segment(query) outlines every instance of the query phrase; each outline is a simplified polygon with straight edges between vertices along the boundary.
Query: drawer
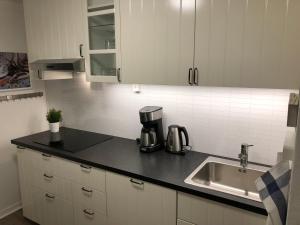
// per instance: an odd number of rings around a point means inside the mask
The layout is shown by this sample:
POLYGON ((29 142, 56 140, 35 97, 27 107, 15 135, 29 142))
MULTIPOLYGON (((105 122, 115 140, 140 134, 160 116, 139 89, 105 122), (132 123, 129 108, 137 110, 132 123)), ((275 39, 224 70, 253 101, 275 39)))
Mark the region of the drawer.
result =
POLYGON ((59 159, 51 155, 43 153, 37 153, 39 154, 35 156, 36 162, 36 169, 41 170, 44 172, 55 175, 58 175, 59 173, 59 159))
POLYGON ((75 204, 75 225, 107 225, 107 222, 106 215, 103 214, 97 211, 87 208, 84 206, 80 204, 75 204))
POLYGON ((74 200, 75 203, 80 205, 85 208, 95 210, 105 215, 107 214, 106 211, 107 211, 106 202, 106 193, 93 189, 87 186, 84 186, 77 184, 72 185, 74 200))
POLYGON ((41 170, 38 170, 34 172, 34 185, 44 191, 58 196, 62 198, 68 200, 72 200, 72 185, 71 181, 62 179, 62 178, 56 176, 51 173, 45 172, 41 170))
POLYGON ((41 203, 40 205, 42 213, 42 220, 41 224, 46 225, 74 225, 75 221, 74 220, 74 214, 73 203, 70 201, 64 200, 59 197, 59 196, 43 191, 41 191, 41 203))
POLYGON ((78 181, 81 185, 85 185, 89 186, 94 189, 104 192, 106 191, 105 186, 105 171, 91 167, 84 165, 79 165, 81 166, 77 167, 77 174, 79 179, 78 181))
POLYGON ((83 186, 87 186, 93 189, 95 189, 99 191, 105 192, 105 171, 100 169, 95 168, 88 166, 65 160, 61 160, 60 165, 60 172, 61 170, 60 176, 64 177, 66 179, 70 180, 83 186))
POLYGON ((178 219, 194 224, 201 225, 226 225, 228 224, 233 225, 237 224, 258 225, 262 225, 266 224, 266 216, 247 211, 239 208, 233 207, 229 205, 198 197, 188 194, 178 192, 178 219))
POLYGON ((26 158, 32 162, 32 167, 34 171, 41 171, 41 173, 45 173, 49 175, 61 178, 95 189, 99 191, 105 192, 105 171, 100 169, 94 168, 93 167, 81 164, 60 158, 55 157, 51 155, 33 151, 30 150, 26 151, 26 158))

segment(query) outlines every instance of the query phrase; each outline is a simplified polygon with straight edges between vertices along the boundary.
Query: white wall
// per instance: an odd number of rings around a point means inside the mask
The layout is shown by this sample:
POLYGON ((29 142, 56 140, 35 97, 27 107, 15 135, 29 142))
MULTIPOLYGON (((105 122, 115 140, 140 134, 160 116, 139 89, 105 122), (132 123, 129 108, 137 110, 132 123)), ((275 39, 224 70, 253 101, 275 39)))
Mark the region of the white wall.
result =
MULTIPOLYGON (((1 133, 0 138, 0 218, 14 210, 20 207, 20 198, 17 168, 15 153, 15 147, 9 143, 11 139, 47 129, 47 124, 44 118, 46 110, 45 98, 22 100, 11 102, 0 103, 0 129, 1 133)), ((18 0, 0 0, 0 28, 1 32, 0 43, 0 51, 5 52, 26 52, 26 43, 24 22, 22 2, 18 0)), ((34 83, 33 86, 35 90, 43 90, 43 85, 39 83, 34 83)), ((0 92, 0 95, 14 94, 22 92, 0 92)), ((25 93, 29 91, 21 91, 25 93)))
POLYGON ((264 163, 273 164, 276 160, 276 153, 282 150, 286 129, 287 107, 290 90, 285 90, 217 88, 158 86, 142 86, 142 94, 133 94, 130 85, 114 85, 86 82, 83 74, 74 80, 60 81, 53 81, 47 82, 46 87, 47 102, 49 107, 56 107, 63 110, 64 124, 71 127, 110 134, 134 139, 139 136, 141 127, 138 115, 138 110, 145 105, 158 105, 163 106, 164 113, 165 133, 167 125, 174 124, 179 124, 187 127, 194 150, 237 158, 241 143, 246 142, 255 145, 250 153, 250 160, 264 163))

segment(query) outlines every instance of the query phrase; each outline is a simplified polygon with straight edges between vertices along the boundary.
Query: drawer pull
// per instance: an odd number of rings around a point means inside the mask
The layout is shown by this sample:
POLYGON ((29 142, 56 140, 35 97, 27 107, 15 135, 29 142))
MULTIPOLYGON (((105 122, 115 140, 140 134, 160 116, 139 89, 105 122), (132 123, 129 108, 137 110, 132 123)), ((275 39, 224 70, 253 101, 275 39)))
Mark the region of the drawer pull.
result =
POLYGON ((144 185, 144 182, 132 179, 130 179, 130 182, 137 185, 144 185))
POLYGON ((80 57, 82 57, 83 59, 84 55, 83 57, 83 52, 82 47, 83 49, 83 44, 81 44, 79 45, 79 49, 80 57))
POLYGON ((51 158, 52 156, 48 154, 43 153, 42 156, 46 158, 51 158))
POLYGON ((84 187, 80 188, 83 189, 81 190, 88 193, 92 193, 93 191, 94 190, 89 190, 84 187))
POLYGON ((191 82, 192 74, 192 70, 194 69, 190 68, 189 67, 188 74, 188 83, 191 85, 193 85, 192 80, 191 82))
POLYGON ((80 167, 81 167, 83 171, 88 172, 90 172, 92 168, 92 167, 85 165, 81 164, 80 167))
POLYGON ((26 148, 21 146, 17 146, 18 149, 26 149, 26 148))
POLYGON ((91 216, 92 216, 96 213, 89 211, 91 210, 85 209, 83 211, 86 215, 91 216))
POLYGON ((45 172, 43 176, 48 179, 52 179, 54 177, 49 175, 48 176, 45 172))
POLYGON ((46 198, 51 199, 55 199, 55 196, 53 195, 51 195, 47 193, 45 195, 46 198))

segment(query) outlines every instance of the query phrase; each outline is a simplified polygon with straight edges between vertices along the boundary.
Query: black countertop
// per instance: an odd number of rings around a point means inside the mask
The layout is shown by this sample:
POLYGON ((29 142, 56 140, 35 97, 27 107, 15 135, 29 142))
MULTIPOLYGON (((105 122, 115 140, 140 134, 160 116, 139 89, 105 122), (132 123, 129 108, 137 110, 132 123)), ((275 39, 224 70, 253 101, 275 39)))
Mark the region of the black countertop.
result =
POLYGON ((135 140, 127 139, 118 137, 114 137, 100 144, 95 145, 84 150, 74 153, 59 150, 59 149, 39 144, 34 141, 49 135, 49 131, 47 131, 12 140, 11 143, 17 145, 77 162, 128 176, 146 181, 180 191, 209 199, 227 204, 261 214, 268 215, 262 203, 236 196, 216 191, 198 187, 187 184, 184 181, 188 175, 196 169, 209 155, 204 153, 189 151, 185 156, 171 154, 161 151, 150 153, 146 153, 140 152, 135 140))

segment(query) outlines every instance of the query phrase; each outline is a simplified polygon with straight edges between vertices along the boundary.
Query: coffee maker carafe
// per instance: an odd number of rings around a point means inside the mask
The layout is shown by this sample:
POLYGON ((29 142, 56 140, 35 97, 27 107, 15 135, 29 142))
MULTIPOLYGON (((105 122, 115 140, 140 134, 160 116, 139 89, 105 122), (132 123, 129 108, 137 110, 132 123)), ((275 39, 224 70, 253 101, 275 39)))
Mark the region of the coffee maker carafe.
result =
POLYGON ((164 138, 163 134, 162 117, 162 107, 156 106, 148 106, 141 108, 139 112, 140 118, 140 122, 142 123, 143 127, 141 131, 140 146, 140 151, 147 152, 151 152, 163 149, 164 147, 164 138))

